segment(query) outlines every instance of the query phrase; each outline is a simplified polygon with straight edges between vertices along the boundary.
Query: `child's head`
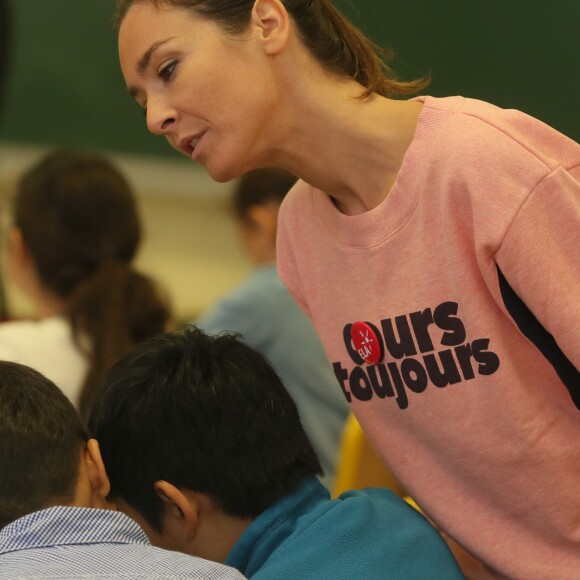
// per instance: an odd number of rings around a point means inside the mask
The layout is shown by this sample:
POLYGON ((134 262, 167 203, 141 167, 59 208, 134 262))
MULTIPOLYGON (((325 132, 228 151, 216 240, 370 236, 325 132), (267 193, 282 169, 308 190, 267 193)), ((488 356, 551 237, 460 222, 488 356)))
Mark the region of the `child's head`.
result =
POLYGON ((113 263, 130 264, 136 253, 141 239, 141 227, 135 197, 125 177, 105 158, 97 154, 72 150, 58 150, 48 154, 26 172, 19 183, 13 206, 13 221, 34 264, 41 283, 58 297, 66 300, 85 282, 96 274, 98 270, 113 263))
POLYGON ((141 226, 136 199, 126 179, 110 161, 99 154, 74 150, 58 150, 48 154, 25 173, 19 184, 14 201, 10 249, 11 274, 15 281, 44 311, 41 315, 60 314, 69 318, 79 348, 87 355, 89 366, 80 405, 84 415, 88 411, 94 387, 105 371, 123 354, 139 341, 164 331, 169 317, 169 309, 157 286, 148 278, 134 270, 132 264, 141 239, 141 226))
POLYGON ((296 181, 296 177, 286 172, 275 169, 259 169, 247 173, 239 179, 233 193, 232 202, 232 209, 238 225, 243 244, 254 264, 265 264, 275 261, 277 222, 279 208, 284 198, 296 181))
POLYGON ((0 361, 0 528, 25 515, 52 505, 84 504, 87 508, 93 504, 86 494, 98 491, 103 498, 109 490, 104 472, 100 473, 99 490, 88 491, 84 486, 95 482, 96 472, 88 473, 87 469, 93 470, 100 461, 100 456, 95 456, 96 442, 89 442, 89 436, 79 416, 70 402, 58 387, 35 370, 16 363, 0 361), (87 460, 92 467, 87 468, 87 460))
POLYGON ((124 357, 109 371, 93 408, 89 424, 99 443, 111 482, 111 497, 122 507, 127 504, 140 515, 149 528, 163 534, 173 513, 160 482, 167 482, 182 492, 193 492, 207 496, 222 513, 234 519, 253 519, 300 484, 304 479, 322 473, 319 461, 301 425, 296 406, 273 369, 263 356, 232 335, 209 336, 193 327, 181 333, 166 334, 146 341, 124 357))

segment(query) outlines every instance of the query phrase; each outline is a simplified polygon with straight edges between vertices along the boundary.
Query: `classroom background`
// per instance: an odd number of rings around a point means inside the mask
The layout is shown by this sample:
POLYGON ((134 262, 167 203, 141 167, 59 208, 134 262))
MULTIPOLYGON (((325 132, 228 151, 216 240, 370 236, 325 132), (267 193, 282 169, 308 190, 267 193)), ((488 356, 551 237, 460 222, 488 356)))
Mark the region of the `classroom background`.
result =
MULTIPOLYGON (((7 90, 0 122, 0 218, 6 226, 6 206, 19 173, 48 148, 58 146, 89 147, 107 152, 128 175, 139 196, 145 228, 145 237, 137 266, 157 278, 169 292, 179 322, 196 317, 247 275, 251 265, 239 246, 227 202, 231 184, 216 184, 199 168, 172 150, 163 139, 147 133, 142 112, 125 91, 117 59, 116 34, 112 22, 114 0, 11 0, 12 39, 7 90)), ((520 109, 548 123, 576 140, 580 140, 580 116, 578 112, 580 39, 577 28, 580 17, 580 3, 563 0, 489 0, 485 3, 461 0, 336 0, 336 4, 377 43, 397 51, 393 67, 404 80, 429 74, 433 82, 425 92, 435 96, 460 95, 487 100, 502 107, 520 109)), ((26 316, 31 310, 25 299, 6 284, 7 302, 11 316, 26 316)), ((0 250, 3 254, 5 242, 2 236, 0 250)))

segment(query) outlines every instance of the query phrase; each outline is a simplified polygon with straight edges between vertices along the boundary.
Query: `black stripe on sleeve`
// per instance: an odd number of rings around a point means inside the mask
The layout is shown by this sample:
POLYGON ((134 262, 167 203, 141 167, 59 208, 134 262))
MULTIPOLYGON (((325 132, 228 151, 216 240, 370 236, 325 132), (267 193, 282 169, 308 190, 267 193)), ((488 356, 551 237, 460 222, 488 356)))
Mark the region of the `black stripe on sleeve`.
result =
POLYGON ((554 368, 560 378, 570 393, 572 399, 578 409, 580 409, 580 372, 564 354, 553 337, 541 324, 511 287, 498 266, 497 270, 500 291, 506 308, 521 331, 538 349, 554 368))

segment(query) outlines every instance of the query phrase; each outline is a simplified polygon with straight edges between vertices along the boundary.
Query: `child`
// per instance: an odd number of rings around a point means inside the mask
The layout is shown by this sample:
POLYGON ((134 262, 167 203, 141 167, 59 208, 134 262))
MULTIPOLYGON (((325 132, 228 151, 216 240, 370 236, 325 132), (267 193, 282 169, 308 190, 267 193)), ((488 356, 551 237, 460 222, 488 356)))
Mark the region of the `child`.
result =
POLYGON ((90 426, 99 441, 111 483, 111 499, 145 529, 153 544, 231 565, 250 578, 267 580, 380 578, 449 580, 462 577, 455 561, 440 535, 420 514, 386 488, 346 493, 334 501, 315 476, 321 473, 320 463, 303 429, 294 402, 265 358, 231 334, 212 337, 193 327, 181 334, 170 334, 147 340, 120 360, 107 375, 92 412, 90 426))
POLYGON ((71 403, 57 386, 33 369, 16 363, 0 361, 0 580, 11 580, 17 578, 81 578, 86 579, 121 578, 192 578, 200 580, 242 580, 241 576, 234 570, 206 561, 152 547, 142 529, 124 514, 107 509, 106 497, 110 487, 97 442, 90 438, 83 423, 71 403))
POLYGON ((270 169, 251 171, 242 177, 236 185, 231 201, 242 243, 254 266, 254 270, 248 278, 194 324, 212 334, 225 330, 240 333, 246 343, 261 352, 272 363, 297 405, 303 425, 319 456, 324 472, 323 482, 328 486, 332 485, 344 423, 348 414, 348 406, 336 385, 336 381, 321 344, 308 318, 299 308, 276 274, 276 238, 278 215, 280 204, 296 179, 287 173, 270 169))
POLYGON ((96 384, 112 363, 140 340, 164 331, 169 318, 169 309, 157 286, 147 277, 135 271, 132 264, 141 239, 141 225, 135 198, 125 178, 106 158, 94 153, 69 150, 56 150, 47 155, 25 173, 18 187, 13 206, 13 225, 9 234, 9 276, 31 299, 37 310, 38 320, 16 320, 0 324, 0 358, 24 363, 35 368, 56 382, 84 416, 88 413, 96 384))

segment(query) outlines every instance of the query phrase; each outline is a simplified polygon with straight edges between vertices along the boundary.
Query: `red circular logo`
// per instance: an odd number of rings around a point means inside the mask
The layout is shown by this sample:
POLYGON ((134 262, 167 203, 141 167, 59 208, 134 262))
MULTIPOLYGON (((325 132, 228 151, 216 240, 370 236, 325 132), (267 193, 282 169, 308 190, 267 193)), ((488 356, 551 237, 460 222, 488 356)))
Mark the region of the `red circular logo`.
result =
POLYGON ((380 342, 375 332, 368 324, 361 322, 356 322, 352 324, 351 333, 351 337, 354 348, 362 359, 369 364, 377 364, 382 358, 383 354, 380 342))

